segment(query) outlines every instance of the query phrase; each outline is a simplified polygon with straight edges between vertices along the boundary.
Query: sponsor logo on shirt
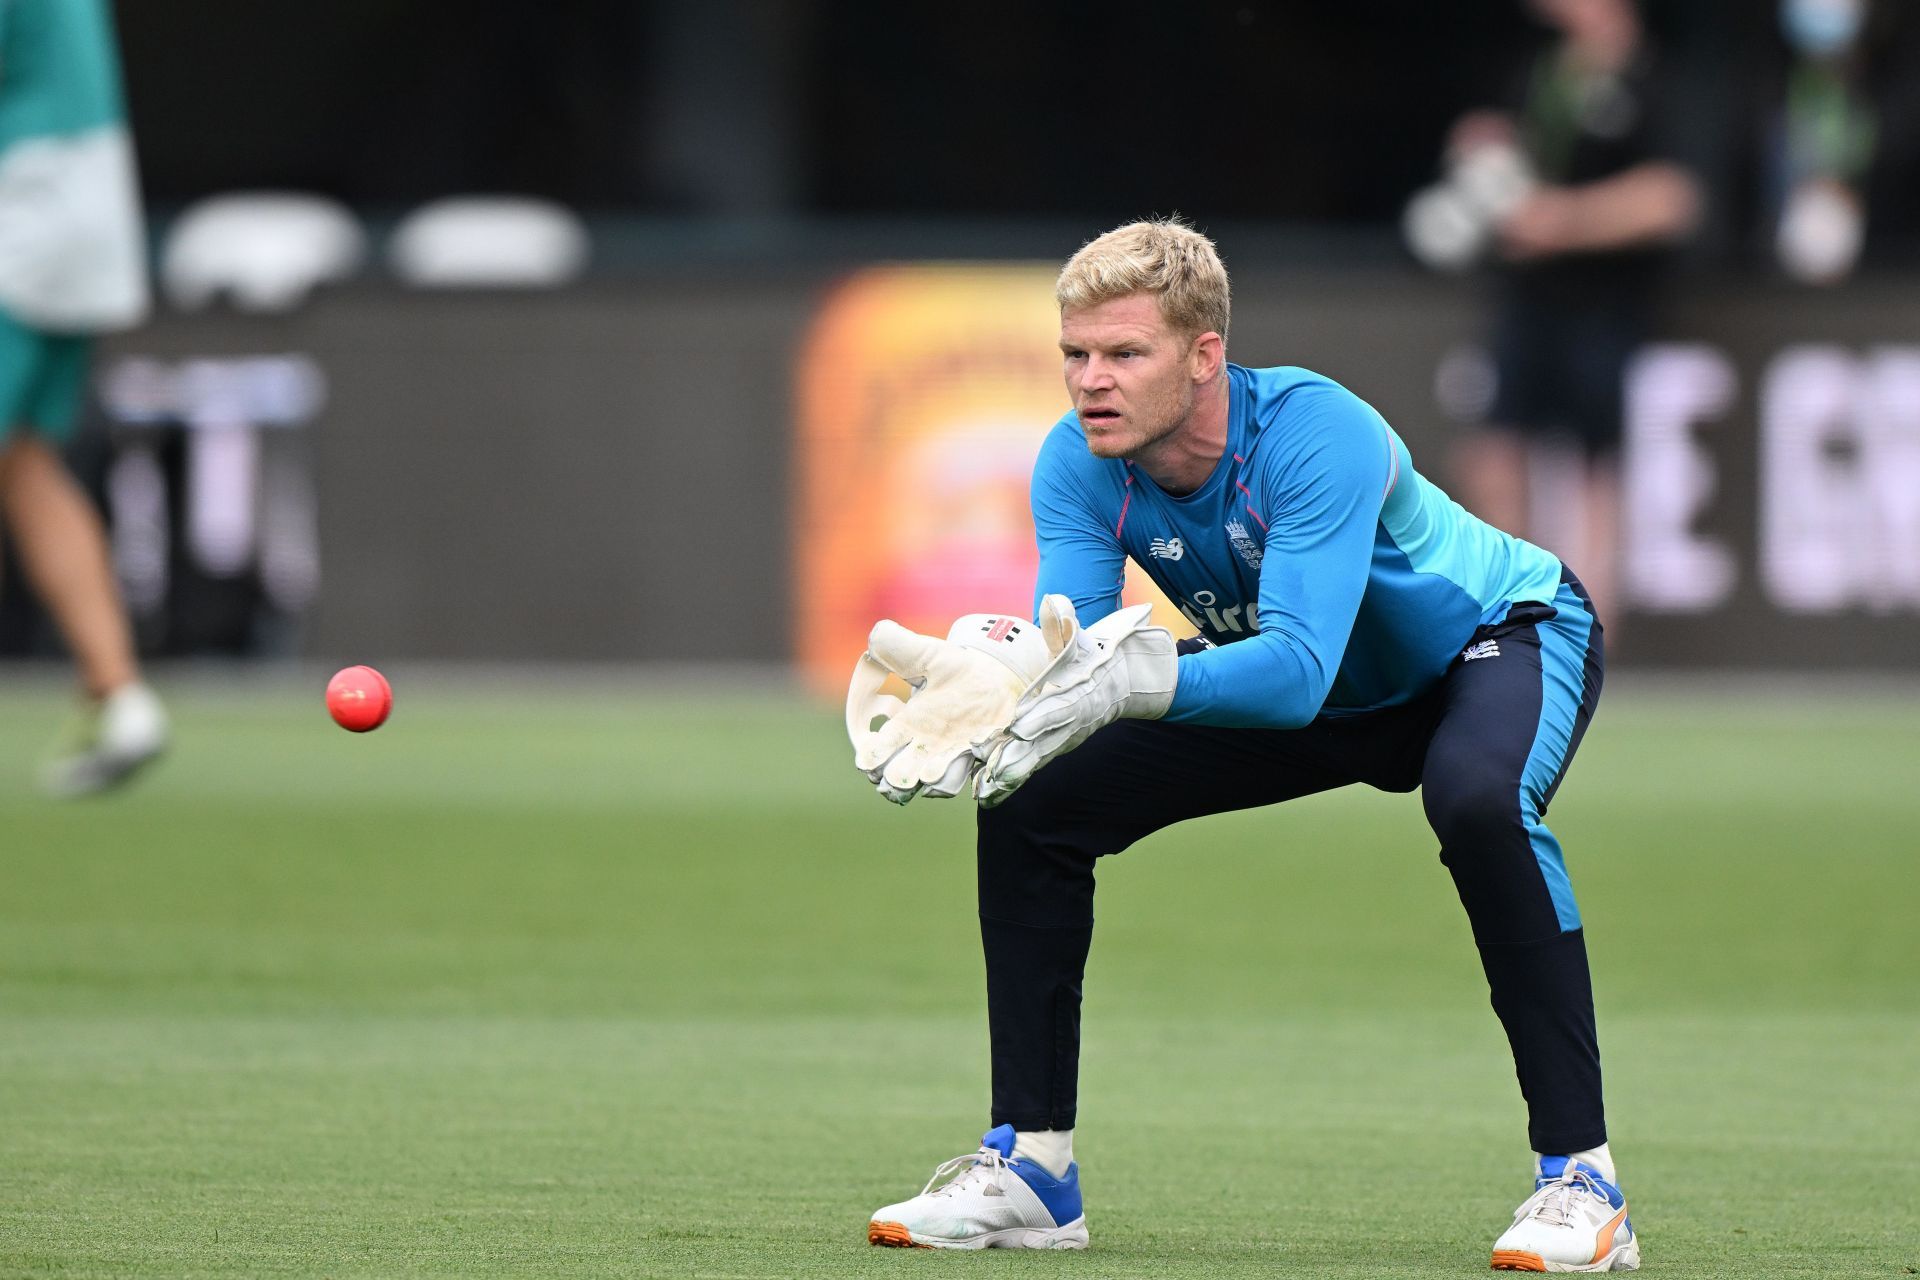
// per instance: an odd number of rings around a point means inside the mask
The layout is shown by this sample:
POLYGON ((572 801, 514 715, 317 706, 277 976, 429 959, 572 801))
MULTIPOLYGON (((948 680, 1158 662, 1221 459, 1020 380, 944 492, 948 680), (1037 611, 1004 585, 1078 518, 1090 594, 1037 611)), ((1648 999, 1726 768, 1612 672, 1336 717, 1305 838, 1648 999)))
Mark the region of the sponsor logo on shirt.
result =
POLYGON ((1474 644, 1465 649, 1462 655, 1463 661, 1471 661, 1484 658, 1495 658, 1501 655, 1497 640, 1489 639, 1474 644))
POLYGON ((1256 604, 1223 604, 1216 593, 1208 590, 1193 592, 1192 598, 1179 601, 1180 612, 1198 629, 1219 634, 1256 633, 1260 630, 1256 604))
POLYGON ((1150 557, 1178 561, 1182 559, 1185 549, 1183 541, 1179 538, 1166 539, 1156 537, 1151 540, 1149 551, 1150 557))
POLYGON ((1237 520, 1231 520, 1226 523, 1225 528, 1235 550, 1253 571, 1258 571, 1261 567, 1263 556, 1263 548, 1251 535, 1245 524, 1237 520))

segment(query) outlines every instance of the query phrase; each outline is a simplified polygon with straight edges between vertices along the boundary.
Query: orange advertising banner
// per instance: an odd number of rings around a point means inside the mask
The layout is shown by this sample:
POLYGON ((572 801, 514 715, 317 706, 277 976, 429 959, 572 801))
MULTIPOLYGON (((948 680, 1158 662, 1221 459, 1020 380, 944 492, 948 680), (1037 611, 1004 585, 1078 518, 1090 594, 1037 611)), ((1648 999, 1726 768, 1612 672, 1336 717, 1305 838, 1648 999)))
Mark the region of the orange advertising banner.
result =
MULTIPOLYGON (((944 635, 955 617, 976 611, 1031 615, 1037 559, 1027 489, 1034 458, 1049 427, 1069 408, 1060 363, 1052 268, 1037 266, 910 265, 868 269, 847 279, 827 298, 812 326, 800 358, 794 520, 796 658, 807 683, 825 693, 841 693, 874 621, 888 617, 916 631, 944 635)), ((1130 565, 1128 599, 1157 601, 1157 617, 1187 635, 1192 630, 1130 565)))

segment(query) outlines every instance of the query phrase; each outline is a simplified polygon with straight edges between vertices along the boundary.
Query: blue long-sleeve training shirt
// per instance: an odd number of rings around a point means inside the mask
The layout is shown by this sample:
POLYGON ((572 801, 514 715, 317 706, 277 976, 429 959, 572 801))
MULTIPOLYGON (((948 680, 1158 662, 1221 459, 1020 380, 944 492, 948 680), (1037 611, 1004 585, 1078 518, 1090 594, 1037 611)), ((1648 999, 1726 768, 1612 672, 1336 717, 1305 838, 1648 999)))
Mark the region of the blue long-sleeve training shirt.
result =
POLYGON ((1298 728, 1320 715, 1349 714, 1407 702, 1434 685, 1480 624, 1499 619, 1513 601, 1552 601, 1562 572, 1558 559, 1475 518, 1414 470, 1408 450, 1377 411, 1339 384, 1302 368, 1249 369, 1229 364, 1228 448, 1210 478, 1189 496, 1171 496, 1129 461, 1092 457, 1076 413, 1065 415, 1048 434, 1033 472, 1031 498, 1041 556, 1035 598, 1058 592, 1071 598, 1084 623, 1118 608, 1126 558, 1136 561, 1202 633, 1221 647, 1180 657, 1177 689, 1166 719, 1230 727, 1298 728))

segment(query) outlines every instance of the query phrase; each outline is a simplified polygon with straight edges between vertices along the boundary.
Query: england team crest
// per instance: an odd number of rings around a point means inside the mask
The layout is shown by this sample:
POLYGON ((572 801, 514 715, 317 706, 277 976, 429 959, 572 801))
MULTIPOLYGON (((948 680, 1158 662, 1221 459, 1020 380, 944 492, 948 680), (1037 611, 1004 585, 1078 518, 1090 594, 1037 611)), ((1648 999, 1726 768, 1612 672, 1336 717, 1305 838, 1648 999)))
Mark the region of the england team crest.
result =
POLYGON ((1260 543, 1253 538, 1244 523, 1237 520, 1230 520, 1225 524, 1225 529, 1236 551, 1253 571, 1258 572, 1261 567, 1263 556, 1263 549, 1260 543))

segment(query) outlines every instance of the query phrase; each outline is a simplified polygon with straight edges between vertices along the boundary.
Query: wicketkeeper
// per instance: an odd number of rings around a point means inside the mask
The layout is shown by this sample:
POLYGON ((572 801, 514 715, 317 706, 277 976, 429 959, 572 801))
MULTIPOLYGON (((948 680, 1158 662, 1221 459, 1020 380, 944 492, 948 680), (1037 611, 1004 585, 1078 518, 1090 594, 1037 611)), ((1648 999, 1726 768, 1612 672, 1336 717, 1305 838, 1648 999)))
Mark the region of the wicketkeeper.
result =
POLYGON ((1553 555, 1480 522, 1415 471, 1406 446, 1373 408, 1336 383, 1301 368, 1248 369, 1226 362, 1229 280, 1211 241, 1178 221, 1134 222, 1091 241, 1068 261, 1057 282, 1065 379, 1073 407, 1046 436, 1031 483, 1040 557, 1034 620, 972 614, 941 640, 879 623, 848 694, 857 765, 890 800, 969 793, 978 801, 979 908, 988 979, 994 1124, 978 1150, 942 1165, 923 1193, 873 1213, 868 1240, 890 1246, 1083 1248, 1089 1239, 1073 1156, 1082 976, 1092 934, 1095 860, 1181 819, 1275 803, 1357 782, 1397 793, 1418 789, 1470 922, 1528 1109, 1535 1187, 1492 1248, 1496 1270, 1629 1271, 1640 1257, 1607 1143, 1590 978, 1580 919, 1559 845, 1543 818, 1596 706, 1602 679, 1601 628, 1578 581, 1553 555), (1202 633, 1182 643, 1119 602, 1125 559, 1137 562, 1202 633), (914 687, 904 702, 879 692, 889 671, 914 687))

